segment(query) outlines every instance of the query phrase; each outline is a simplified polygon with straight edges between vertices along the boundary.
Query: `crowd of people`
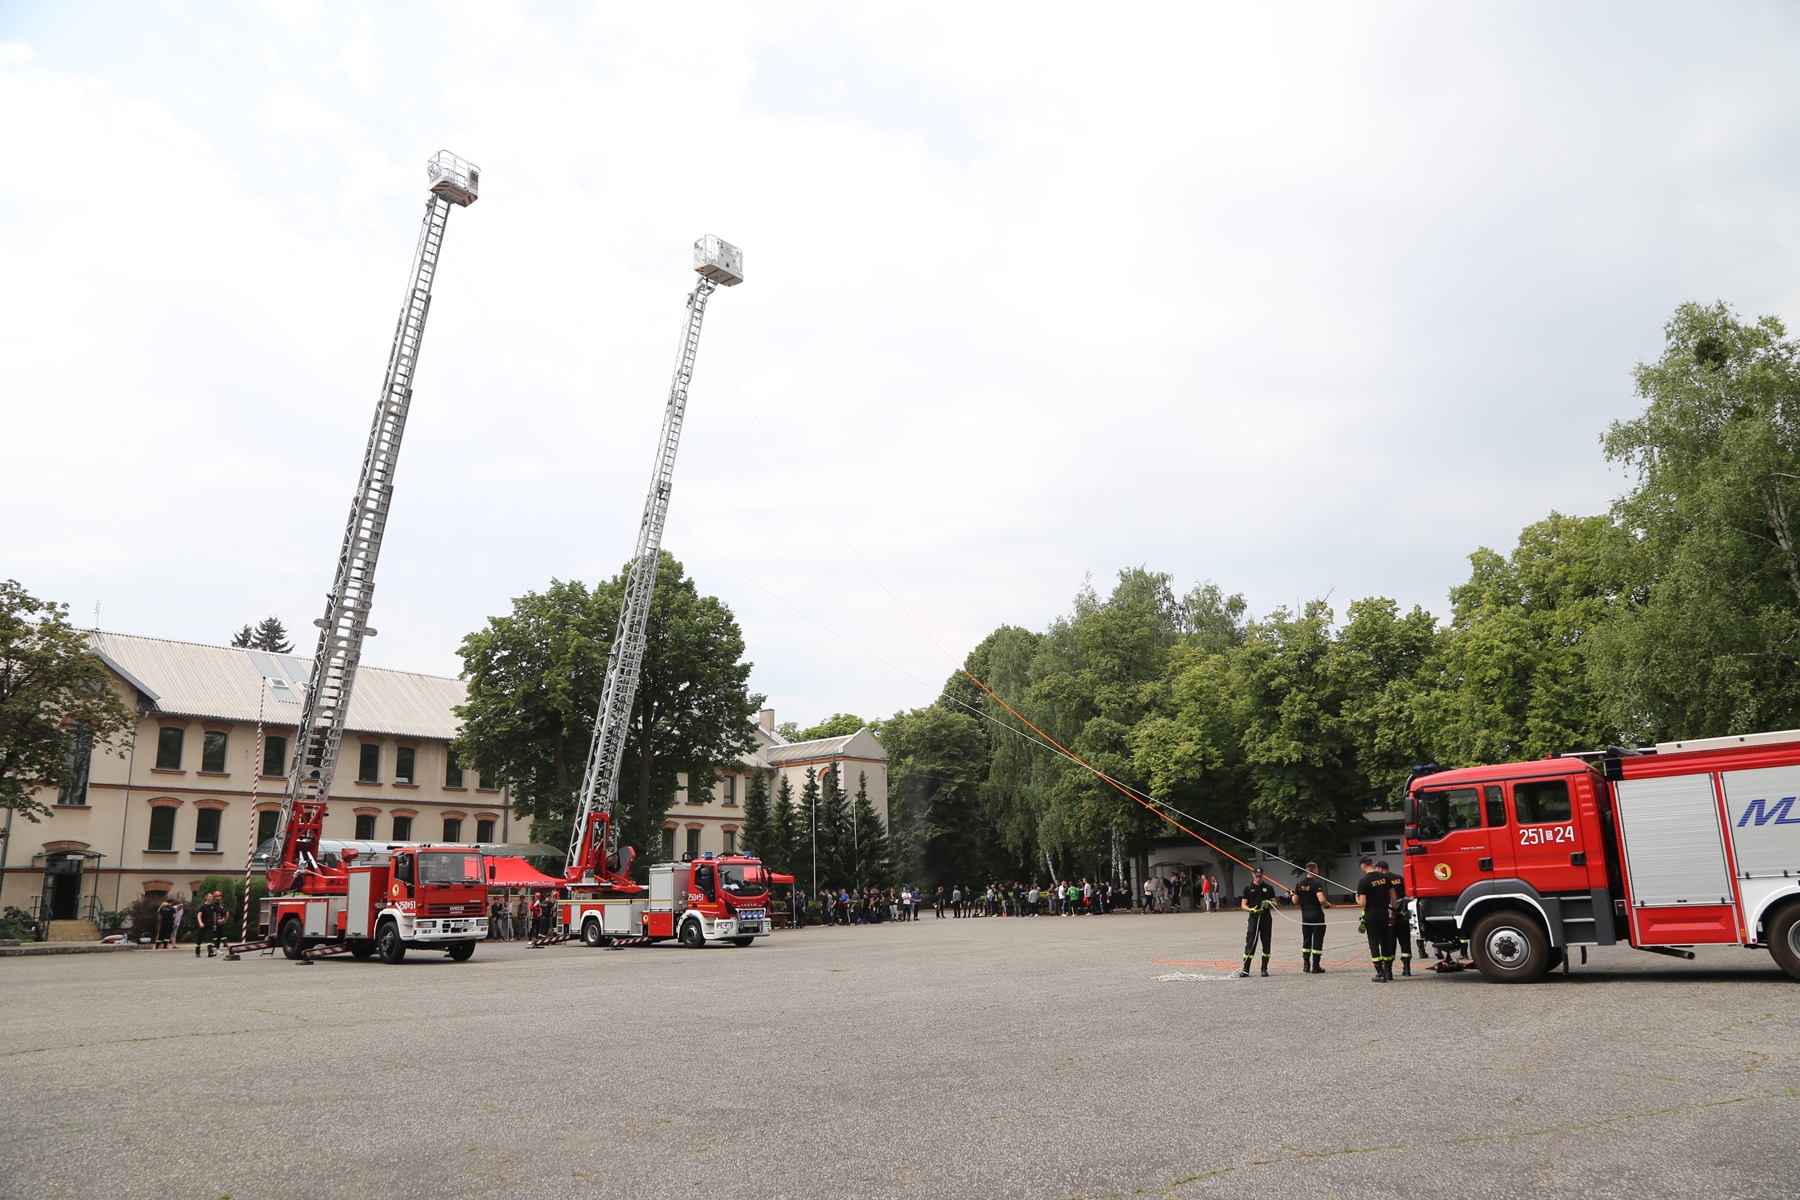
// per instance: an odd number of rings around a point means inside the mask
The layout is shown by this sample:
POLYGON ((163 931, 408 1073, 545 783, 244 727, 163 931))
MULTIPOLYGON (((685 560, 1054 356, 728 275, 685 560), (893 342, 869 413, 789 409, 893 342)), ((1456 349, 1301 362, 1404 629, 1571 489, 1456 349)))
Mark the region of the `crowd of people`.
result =
POLYGON ((935 919, 1100 915, 1135 909, 1140 912, 1217 911, 1221 891, 1218 879, 1198 873, 1191 877, 1174 874, 1146 878, 1139 898, 1128 883, 1082 878, 1043 885, 1033 882, 991 883, 981 888, 960 884, 940 885, 929 891, 916 886, 893 888, 823 889, 817 897, 809 897, 804 888, 794 888, 791 901, 792 925, 819 924, 851 925, 914 921, 927 909, 935 919))

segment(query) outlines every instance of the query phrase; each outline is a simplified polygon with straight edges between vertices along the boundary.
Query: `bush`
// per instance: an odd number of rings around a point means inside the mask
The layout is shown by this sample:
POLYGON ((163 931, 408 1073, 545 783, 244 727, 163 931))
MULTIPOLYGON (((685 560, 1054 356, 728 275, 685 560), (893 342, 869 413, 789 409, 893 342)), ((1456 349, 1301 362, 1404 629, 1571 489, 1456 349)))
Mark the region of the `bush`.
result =
POLYGON ((15 906, 6 906, 0 917, 0 939, 10 939, 23 941, 36 940, 37 934, 37 927, 28 912, 15 906))

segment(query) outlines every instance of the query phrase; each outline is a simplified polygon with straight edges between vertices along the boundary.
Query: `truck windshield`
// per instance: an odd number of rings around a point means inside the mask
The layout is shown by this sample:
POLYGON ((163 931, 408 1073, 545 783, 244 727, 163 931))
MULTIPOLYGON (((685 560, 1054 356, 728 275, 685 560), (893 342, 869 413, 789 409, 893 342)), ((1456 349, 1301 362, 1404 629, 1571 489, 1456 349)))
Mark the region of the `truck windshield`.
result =
POLYGON ((718 868, 721 882, 726 892, 736 899, 749 899, 765 895, 768 890, 766 871, 761 866, 723 865, 718 868))
POLYGON ((423 883, 479 883, 484 881, 482 857, 479 853, 456 852, 448 853, 424 852, 419 854, 419 880, 423 883))
POLYGON ((1417 798, 1417 839, 1423 843, 1438 840, 1455 831, 1482 827, 1478 788, 1471 787, 1420 792, 1417 798))

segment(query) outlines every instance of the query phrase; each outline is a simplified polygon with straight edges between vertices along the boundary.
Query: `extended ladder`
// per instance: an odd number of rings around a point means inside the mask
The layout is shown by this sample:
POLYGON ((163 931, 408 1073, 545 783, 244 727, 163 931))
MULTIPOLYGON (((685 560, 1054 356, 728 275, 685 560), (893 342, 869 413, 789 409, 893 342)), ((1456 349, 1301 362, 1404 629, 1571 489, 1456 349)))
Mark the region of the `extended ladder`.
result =
POLYGON ((376 632, 368 627, 376 568, 394 490, 394 478, 448 214, 453 206, 465 207, 477 199, 479 168, 443 150, 427 164, 430 188, 409 284, 394 337, 384 381, 324 616, 313 623, 321 629, 275 835, 284 860, 270 865, 272 892, 292 886, 292 868, 307 863, 287 861, 291 826, 300 813, 302 842, 316 842, 333 777, 363 641, 376 632))
POLYGON ((610 841, 617 835, 611 818, 617 801, 619 776, 646 645, 646 631, 672 486, 674 469, 707 301, 717 285, 732 286, 742 281, 741 251, 710 235, 696 242, 694 268, 702 276, 687 300, 687 311, 651 478, 613 642, 569 845, 566 872, 571 880, 592 884, 606 871, 605 856, 610 847, 596 840, 610 841))

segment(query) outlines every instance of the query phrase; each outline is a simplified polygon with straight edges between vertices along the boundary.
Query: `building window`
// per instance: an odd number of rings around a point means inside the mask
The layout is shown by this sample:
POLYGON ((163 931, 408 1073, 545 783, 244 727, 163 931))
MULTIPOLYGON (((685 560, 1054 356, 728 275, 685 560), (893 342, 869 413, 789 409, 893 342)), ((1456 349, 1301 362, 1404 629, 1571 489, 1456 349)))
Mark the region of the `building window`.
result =
POLYGON ((701 830, 696 828, 689 828, 686 832, 686 859, 693 860, 700 858, 701 852, 700 848, 701 830))
POLYGON ((673 860, 675 855, 675 840, 676 830, 672 827, 665 827, 662 831, 662 857, 665 862, 673 860))
POLYGON ((461 841, 462 820, 457 818, 445 818, 443 822, 443 838, 445 842, 455 843, 461 841))
POLYGON ((180 770, 183 750, 184 731, 181 727, 165 726, 159 731, 156 767, 163 770, 180 770))
POLYGON ((411 784, 415 782, 415 771, 416 751, 414 747, 402 747, 397 748, 395 778, 396 783, 411 784))
POLYGON ((734 855, 737 851, 736 841, 738 832, 734 829, 726 829, 723 832, 724 841, 723 846, 725 855, 734 855))
POLYGON ((489 774, 484 772, 478 775, 476 785, 478 790, 497 790, 497 783, 489 774))
POLYGON ((147 849, 154 851, 167 851, 173 849, 173 844, 177 809, 171 806, 159 806, 151 809, 151 816, 147 849))
POLYGON ((361 744, 360 751, 358 782, 379 782, 379 777, 381 746, 377 743, 366 742, 361 744))
POLYGON ((222 814, 222 810, 215 808, 198 809, 194 850, 200 852, 214 852, 219 850, 219 838, 222 814))
POLYGON ((228 738, 228 732, 208 730, 203 733, 203 751, 201 771, 208 773, 225 773, 228 738))
POLYGON ((409 841, 412 837, 412 818, 405 816, 394 816, 393 821, 393 840, 398 841, 409 841))
POLYGON ((355 820, 355 839, 361 841, 373 841, 376 836, 376 814, 357 814, 355 820))
POLYGON ((88 726, 76 723, 68 732, 69 745, 64 767, 70 772, 70 779, 60 788, 56 803, 60 805, 86 806, 92 755, 92 736, 88 726))
POLYGON ((723 777, 721 793, 722 797, 722 803, 727 806, 735 806, 737 802, 737 777, 733 775, 727 775, 723 777))
POLYGON ((269 736, 265 738, 262 774, 268 777, 279 777, 286 775, 288 742, 286 736, 269 736))
POLYGON ((493 819, 481 819, 476 822, 476 842, 481 843, 490 843, 494 841, 495 823, 493 819))
POLYGON ((446 787, 460 788, 464 786, 462 769, 459 762, 457 752, 453 748, 447 752, 445 784, 446 787))
POLYGON ((265 810, 257 814, 257 840, 259 847, 274 838, 279 817, 278 811, 272 810, 265 810))

